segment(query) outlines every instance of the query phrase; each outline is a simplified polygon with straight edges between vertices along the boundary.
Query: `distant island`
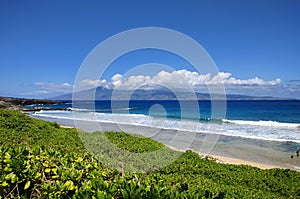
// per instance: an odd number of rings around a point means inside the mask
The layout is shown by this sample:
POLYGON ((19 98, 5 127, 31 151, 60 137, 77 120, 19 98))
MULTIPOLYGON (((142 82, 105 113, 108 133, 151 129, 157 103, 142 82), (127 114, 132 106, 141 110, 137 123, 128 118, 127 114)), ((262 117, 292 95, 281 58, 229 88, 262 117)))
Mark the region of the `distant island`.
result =
MULTIPOLYGON (((93 96, 95 93, 95 100, 122 100, 126 99, 126 96, 130 96, 131 100, 186 100, 194 100, 196 96, 198 100, 211 100, 211 95, 207 93, 191 93, 182 91, 177 93, 177 96, 171 91, 166 89, 156 90, 148 90, 140 89, 133 92, 125 90, 121 90, 117 91, 117 94, 113 94, 114 90, 101 87, 98 87, 94 89, 84 90, 76 93, 77 100, 91 100, 86 96, 93 96)), ((13 110, 19 110, 26 111, 25 106, 35 104, 62 104, 72 100, 73 93, 57 96, 50 99, 32 99, 22 98, 6 97, 0 96, 0 108, 3 108, 13 110)), ((298 99, 287 98, 283 98, 268 96, 251 96, 236 94, 226 94, 226 100, 296 100, 298 99)), ((223 100, 224 96, 220 94, 214 94, 214 100, 223 100)))
MULTIPOLYGON (((92 99, 88 97, 95 96, 95 100, 122 100, 127 99, 129 95, 131 100, 179 100, 177 99, 184 100, 193 100, 196 98, 199 100, 211 100, 211 95, 207 93, 200 93, 196 92, 194 93, 182 91, 177 92, 176 95, 170 90, 166 89, 155 89, 151 90, 147 89, 139 89, 134 91, 122 90, 117 90, 117 92, 113 89, 109 89, 102 87, 92 88, 94 89, 84 90, 76 93, 76 99, 81 100, 88 100, 92 99)), ((251 96, 236 94, 226 94, 226 100, 296 100, 289 98, 284 98, 268 96, 251 96)), ((72 93, 70 93, 50 98, 56 100, 72 100, 72 93)), ((220 94, 214 94, 214 100, 224 100, 224 96, 220 94)))

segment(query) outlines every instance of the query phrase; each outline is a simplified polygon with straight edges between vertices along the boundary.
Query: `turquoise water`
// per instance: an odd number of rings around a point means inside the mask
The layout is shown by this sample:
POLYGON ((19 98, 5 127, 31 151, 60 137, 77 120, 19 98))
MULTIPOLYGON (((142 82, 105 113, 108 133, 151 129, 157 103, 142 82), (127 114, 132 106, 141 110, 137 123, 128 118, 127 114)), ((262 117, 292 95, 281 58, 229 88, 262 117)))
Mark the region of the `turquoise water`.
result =
POLYGON ((74 111, 42 111, 33 113, 37 116, 53 118, 77 119, 81 120, 118 123, 123 123, 151 127, 198 132, 211 133, 248 138, 277 141, 288 141, 300 143, 300 100, 276 101, 227 101, 222 108, 222 103, 218 104, 212 115, 212 103, 209 101, 157 101, 113 101, 80 102, 58 105, 43 105, 50 108, 69 108, 74 111))

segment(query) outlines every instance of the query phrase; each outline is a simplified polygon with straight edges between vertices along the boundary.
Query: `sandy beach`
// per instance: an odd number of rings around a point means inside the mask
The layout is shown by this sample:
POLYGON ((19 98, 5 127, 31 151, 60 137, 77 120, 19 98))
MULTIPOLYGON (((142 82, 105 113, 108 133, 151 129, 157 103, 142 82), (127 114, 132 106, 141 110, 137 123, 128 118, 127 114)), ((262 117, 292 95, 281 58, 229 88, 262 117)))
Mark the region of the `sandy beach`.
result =
MULTIPOLYGON (((228 164, 243 165, 248 165, 259 168, 263 169, 267 169, 278 168, 278 166, 274 165, 263 164, 261 163, 253 162, 240 159, 227 157, 218 155, 209 155, 214 158, 215 158, 218 163, 228 164)), ((61 128, 75 128, 72 126, 60 125, 61 128)), ((172 149, 177 150, 177 149, 172 147, 172 149)))
POLYGON ((64 128, 68 129, 75 128, 72 126, 60 125, 59 124, 60 128, 64 128))
POLYGON ((300 171, 300 158, 294 155, 292 151, 288 151, 290 143, 285 143, 242 138, 219 135, 212 135, 208 136, 201 133, 193 134, 190 132, 178 131, 163 129, 158 129, 140 126, 116 124, 114 123, 109 123, 83 122, 78 121, 76 126, 73 120, 36 117, 36 118, 59 123, 62 128, 72 128, 80 126, 80 129, 90 132, 97 131, 114 131, 119 132, 121 131, 138 134, 149 137, 163 143, 172 149, 181 151, 192 150, 198 153, 202 156, 208 155, 216 159, 218 163, 244 165, 248 165, 264 169, 280 168, 300 171), (292 154, 295 158, 290 158, 292 154), (203 144, 207 146, 203 148, 203 144))
MULTIPOLYGON (((224 156, 218 155, 210 155, 208 156, 215 158, 218 163, 227 164, 244 165, 248 165, 259 168, 264 169, 280 168, 278 166, 274 165, 263 164, 261 163, 248 161, 236 158, 232 158, 224 156)), ((60 125, 61 128, 75 128, 72 126, 60 125)), ((174 150, 178 150, 178 149, 171 147, 174 150)))
MULTIPOLYGON (((211 158, 216 159, 216 162, 223 164, 227 164, 242 165, 247 165, 255 167, 262 169, 283 168, 282 169, 286 168, 276 165, 266 164, 262 163, 249 161, 237 158, 228 157, 219 155, 207 154, 200 154, 202 153, 198 154, 203 157, 207 156, 211 158)), ((170 149, 177 150, 177 149, 173 147, 169 147, 172 148, 170 149)))
POLYGON ((235 158, 231 158, 223 156, 215 155, 213 155, 211 156, 217 159, 217 162, 227 164, 245 165, 248 165, 259 168, 264 169, 281 168, 275 165, 270 165, 254 162, 244 160, 235 158))

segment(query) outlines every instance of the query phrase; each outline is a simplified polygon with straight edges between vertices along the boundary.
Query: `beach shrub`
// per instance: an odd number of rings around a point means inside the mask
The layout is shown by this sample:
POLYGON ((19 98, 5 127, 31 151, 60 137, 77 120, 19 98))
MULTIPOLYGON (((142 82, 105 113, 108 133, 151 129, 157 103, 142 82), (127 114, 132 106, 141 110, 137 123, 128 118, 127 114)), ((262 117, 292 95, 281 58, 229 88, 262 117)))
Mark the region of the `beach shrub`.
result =
POLYGON ((155 151, 165 147, 163 144, 155 141, 150 138, 144 137, 140 135, 135 135, 122 132, 117 132, 119 133, 113 132, 105 132, 105 136, 115 145, 118 147, 130 152, 137 153, 142 153, 155 151))
MULTIPOLYGON (((292 170, 276 169, 264 170, 249 166, 243 166, 220 164, 212 159, 202 158, 191 150, 184 153, 172 151, 161 144, 151 139, 125 133, 103 132, 90 133, 78 132, 74 129, 61 129, 55 124, 34 119, 19 112, 15 111, 0 110, 0 198, 300 198, 300 173, 292 170), (168 155, 178 155, 175 161, 166 166, 154 171, 137 173, 122 172, 111 167, 101 161, 93 151, 89 152, 85 149, 84 145, 91 149, 99 147, 107 139, 114 144, 115 148, 109 148, 107 154, 113 155, 118 148, 130 154, 137 155, 162 150, 168 155)), ((158 156, 155 165, 166 156, 158 156)))
POLYGON ((13 111, 2 109, 0 109, 0 144, 9 146, 13 145, 14 146, 23 145, 31 147, 33 146, 42 147, 49 149, 53 149, 58 150, 65 152, 69 152, 74 151, 80 152, 84 151, 84 147, 79 137, 76 129, 69 129, 59 128, 59 125, 56 123, 48 122, 32 118, 18 111, 13 111))

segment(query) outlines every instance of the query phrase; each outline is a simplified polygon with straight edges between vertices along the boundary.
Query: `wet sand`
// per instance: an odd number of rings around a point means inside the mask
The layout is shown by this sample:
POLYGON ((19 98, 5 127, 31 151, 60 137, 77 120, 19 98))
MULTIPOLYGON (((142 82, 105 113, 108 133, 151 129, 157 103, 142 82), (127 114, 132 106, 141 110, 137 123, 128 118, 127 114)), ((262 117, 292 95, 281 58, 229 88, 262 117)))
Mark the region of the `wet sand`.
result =
POLYGON ((216 158, 218 162, 228 164, 250 165, 256 167, 264 169, 277 168, 292 169, 300 172, 300 157, 296 157, 295 151, 300 147, 298 143, 288 142, 279 142, 245 138, 212 134, 188 132, 174 130, 153 128, 141 126, 130 125, 110 123, 89 122, 85 121, 84 122, 76 121, 76 125, 73 120, 63 119, 58 119, 39 117, 34 118, 55 122, 66 127, 76 127, 88 132, 101 131, 114 131, 118 132, 122 131, 146 136, 163 143, 173 149, 183 151, 188 150, 192 150, 203 156, 207 155, 216 158), (290 158, 292 154, 295 158, 290 158))

